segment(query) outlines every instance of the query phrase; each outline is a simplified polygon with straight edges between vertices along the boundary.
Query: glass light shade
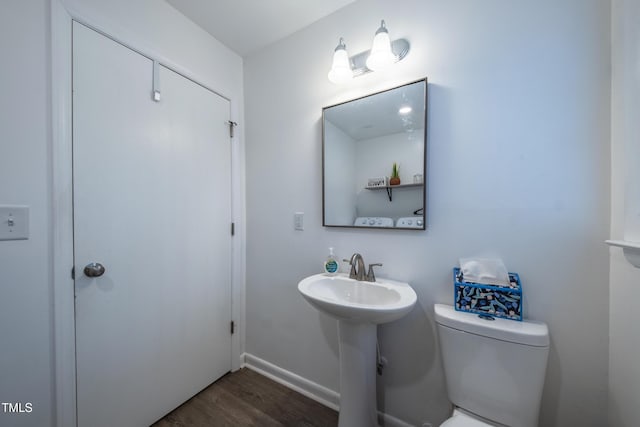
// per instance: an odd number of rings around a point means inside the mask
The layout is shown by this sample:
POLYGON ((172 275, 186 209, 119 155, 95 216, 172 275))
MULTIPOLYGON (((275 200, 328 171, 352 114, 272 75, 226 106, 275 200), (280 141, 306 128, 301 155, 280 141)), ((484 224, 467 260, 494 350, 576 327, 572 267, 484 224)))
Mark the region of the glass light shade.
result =
POLYGON ((339 84, 349 82, 353 77, 353 72, 350 63, 347 51, 343 44, 341 43, 334 52, 332 67, 328 74, 328 79, 333 83, 339 84))
POLYGON ((391 43, 389 35, 383 20, 381 26, 376 32, 370 54, 366 61, 366 65, 370 70, 375 71, 385 69, 396 62, 396 58, 391 49, 391 43))

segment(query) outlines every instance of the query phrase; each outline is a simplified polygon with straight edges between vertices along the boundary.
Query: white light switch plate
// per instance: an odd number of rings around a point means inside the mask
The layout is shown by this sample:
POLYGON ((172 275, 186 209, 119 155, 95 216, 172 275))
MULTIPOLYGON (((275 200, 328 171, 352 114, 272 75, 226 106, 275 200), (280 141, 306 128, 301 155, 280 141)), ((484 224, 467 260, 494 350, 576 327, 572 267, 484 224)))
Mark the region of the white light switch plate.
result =
POLYGON ((0 205, 0 241, 5 240, 25 240, 29 238, 29 206, 0 205))

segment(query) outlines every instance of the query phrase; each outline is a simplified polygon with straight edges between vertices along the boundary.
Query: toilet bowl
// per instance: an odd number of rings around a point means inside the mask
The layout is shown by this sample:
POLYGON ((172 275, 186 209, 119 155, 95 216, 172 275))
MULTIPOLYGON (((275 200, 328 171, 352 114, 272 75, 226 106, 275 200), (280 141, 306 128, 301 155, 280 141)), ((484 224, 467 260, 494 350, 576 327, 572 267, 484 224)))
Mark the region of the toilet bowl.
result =
POLYGON ((549 346, 549 337, 547 325, 541 322, 507 320, 458 311, 449 305, 436 304, 434 310, 447 388, 448 397, 456 408, 451 417, 440 426, 450 427, 485 427, 490 426, 537 427, 539 410, 544 382, 549 346))

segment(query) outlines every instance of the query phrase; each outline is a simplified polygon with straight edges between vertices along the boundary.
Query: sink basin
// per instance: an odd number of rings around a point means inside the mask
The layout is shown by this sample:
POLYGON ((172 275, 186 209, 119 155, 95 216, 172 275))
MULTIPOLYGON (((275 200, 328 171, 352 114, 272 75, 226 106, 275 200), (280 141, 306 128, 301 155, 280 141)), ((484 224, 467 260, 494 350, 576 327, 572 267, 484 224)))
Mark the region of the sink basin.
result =
POLYGON ((339 274, 335 276, 329 276, 325 274, 318 274, 306 278, 299 282, 298 289, 305 299, 318 310, 335 318, 339 319, 378 324, 390 322, 399 319, 409 312, 415 304, 417 299, 415 291, 406 283, 385 279, 379 279, 375 282, 364 282, 351 279, 345 274, 339 274))
POLYGON ((317 274, 299 281, 298 290, 307 301, 318 310, 338 320, 339 355, 340 361, 340 394, 339 427, 366 427, 377 426, 376 385, 377 324, 386 323, 399 319, 408 313, 417 302, 416 292, 406 283, 385 279, 379 279, 375 282, 364 282, 351 279, 345 273, 332 276, 324 274, 317 274))

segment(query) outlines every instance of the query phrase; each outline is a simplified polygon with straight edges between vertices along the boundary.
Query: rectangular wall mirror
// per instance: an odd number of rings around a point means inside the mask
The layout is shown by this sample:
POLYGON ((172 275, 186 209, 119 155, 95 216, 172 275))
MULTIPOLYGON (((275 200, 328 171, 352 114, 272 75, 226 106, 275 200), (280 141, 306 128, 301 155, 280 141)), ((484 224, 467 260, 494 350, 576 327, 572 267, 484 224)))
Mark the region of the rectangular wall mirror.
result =
POLYGON ((426 180, 427 78, 339 104, 323 108, 323 225, 329 227, 381 228, 425 230, 426 180), (390 180, 394 163, 398 165, 400 182, 390 180))

